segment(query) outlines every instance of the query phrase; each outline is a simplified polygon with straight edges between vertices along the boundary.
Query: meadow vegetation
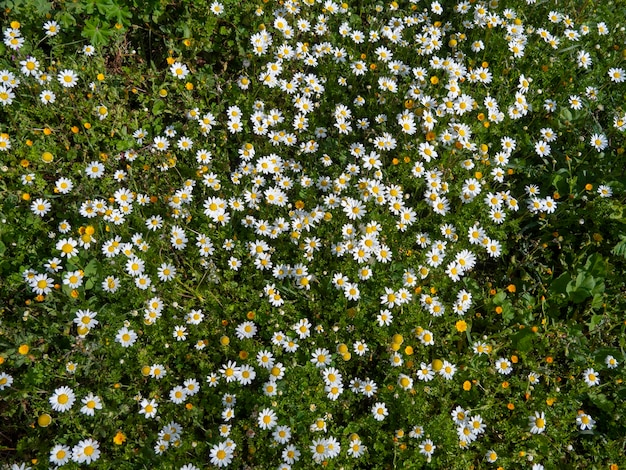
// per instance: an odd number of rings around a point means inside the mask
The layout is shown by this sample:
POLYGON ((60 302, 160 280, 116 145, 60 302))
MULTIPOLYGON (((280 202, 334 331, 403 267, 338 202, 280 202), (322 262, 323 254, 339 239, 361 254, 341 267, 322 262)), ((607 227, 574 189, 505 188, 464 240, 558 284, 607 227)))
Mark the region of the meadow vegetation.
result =
POLYGON ((623 1, 375 1, 291 0, 235 1, 3 0, 0 21, 0 461, 6 468, 239 469, 546 468, 619 469, 626 445, 624 365, 626 293, 626 9, 623 1))

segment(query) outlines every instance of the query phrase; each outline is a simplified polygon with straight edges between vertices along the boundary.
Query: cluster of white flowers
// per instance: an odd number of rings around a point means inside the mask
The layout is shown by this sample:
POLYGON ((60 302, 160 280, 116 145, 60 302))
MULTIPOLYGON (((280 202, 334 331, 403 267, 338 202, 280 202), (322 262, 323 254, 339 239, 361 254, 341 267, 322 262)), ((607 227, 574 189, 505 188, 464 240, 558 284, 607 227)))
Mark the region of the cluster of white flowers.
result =
MULTIPOLYGON (((480 59, 488 46, 483 30, 505 40, 512 65, 538 46, 559 50, 565 42, 580 73, 590 73, 603 59, 577 46, 583 35, 608 35, 608 26, 598 23, 596 33, 556 10, 549 13, 545 28, 525 23, 516 11, 462 0, 452 7, 433 1, 427 11, 407 10, 400 16, 396 2, 391 3, 388 22, 372 21, 367 32, 350 25, 348 5, 332 2, 285 0, 268 25, 250 36, 255 75, 243 70, 237 81, 242 100, 221 108, 203 109, 199 100, 164 129, 138 127, 132 133, 133 148, 113 156, 87 157, 75 173, 55 176, 45 192, 30 169, 21 176, 22 186, 40 194, 27 204, 40 223, 54 223, 52 250, 41 273, 28 268, 22 276, 37 297, 68 295, 81 303, 67 320, 81 342, 90 334, 131 356, 146 357, 155 331, 163 326, 177 349, 190 345, 199 354, 211 345, 209 329, 218 330, 220 313, 168 301, 171 286, 181 286, 188 298, 205 300, 190 283, 201 285, 205 278, 251 280, 271 320, 256 321, 253 311, 242 321, 222 320, 223 360, 201 362, 204 378, 181 377, 163 353, 141 369, 146 383, 174 381, 164 391, 134 398, 148 426, 180 405, 193 407, 191 398, 200 392, 200 378, 208 388, 223 391, 219 442, 210 443, 210 464, 225 468, 237 458, 237 444, 229 437, 235 414, 236 387, 260 388, 263 399, 279 400, 294 369, 309 367, 330 405, 348 395, 361 401, 375 427, 396 418, 393 402, 381 393, 397 385, 398 395, 416 393, 415 384, 452 383, 465 365, 455 359, 430 360, 428 347, 442 346, 438 328, 448 320, 457 321, 457 332, 465 332, 476 297, 475 283, 467 282, 481 264, 503 256, 508 250, 503 230, 518 211, 545 219, 563 204, 532 183, 517 195, 511 177, 522 159, 551 165, 564 139, 555 126, 542 128, 525 142, 498 130, 495 144, 484 129, 519 126, 557 111, 583 113, 595 103, 601 90, 626 81, 623 68, 609 67, 605 84, 546 99, 536 80, 513 69, 510 93, 496 100, 494 69, 480 59), (386 338, 393 327, 409 325, 415 335, 402 352, 395 336, 382 362, 378 343, 350 323, 343 330, 321 313, 285 314, 284 306, 321 295, 336 295, 353 317, 360 307, 374 312, 362 321, 386 338), (350 374, 338 363, 352 359, 350 344, 360 367, 390 367, 383 382, 350 374), (155 190, 141 181, 139 162, 151 161, 164 176, 163 194, 143 194, 155 190), (144 308, 111 320, 116 296, 128 288, 144 308), (55 220, 60 200, 77 209, 71 222, 85 223, 73 231, 68 220, 55 220), (229 356, 230 331, 242 349, 237 359, 229 356), (87 307, 87 296, 96 291, 106 308, 87 307), (438 20, 444 14, 455 15, 462 31, 438 20), (83 194, 83 188, 101 184, 109 193, 83 194), (206 277, 188 275, 190 264, 206 277)), ((45 72, 54 64, 34 47, 21 52, 25 40, 17 24, 4 30, 4 44, 19 56, 12 70, 0 70, 0 105, 7 111, 34 85, 38 86, 35 102, 49 111, 66 104, 71 93, 88 89, 94 96, 93 116, 103 122, 119 111, 83 69, 61 68, 54 78, 45 72)), ((343 441, 326 433, 327 416, 312 424, 308 450, 297 446, 276 401, 253 414, 248 436, 271 434, 274 446, 281 446, 281 469, 290 468, 307 450, 316 464, 345 455, 360 458, 368 449, 356 433, 343 441)), ((86 438, 73 447, 57 443, 50 452, 50 464, 91 463, 100 457, 99 442, 86 438)), ((481 416, 458 407, 451 413, 461 448, 467 448, 486 431, 481 416)), ((615 114, 612 129, 597 129, 582 136, 581 144, 596 154, 612 151, 611 133, 626 131, 626 114, 615 114)), ((160 429, 153 449, 157 455, 181 444, 183 427, 173 420, 160 429)), ((195 78, 194 65, 181 59, 169 59, 166 74, 170 89, 195 78)), ((73 388, 62 385, 47 400, 56 413, 70 412, 77 398, 73 388)), ((81 399, 81 414, 94 417, 105 405, 98 394, 90 392, 81 399)), ((418 451, 430 461, 437 447, 418 425, 409 436, 421 439, 418 451)), ((503 355, 491 363, 498 374, 511 377, 520 367, 503 355)), ((471 356, 491 355, 492 347, 486 337, 467 348, 471 356)), ((530 433, 546 431, 545 413, 537 411, 530 419, 530 433)), ((0 152, 11 154, 22 144, 1 133, 0 152)), ((588 387, 600 385, 600 373, 590 367, 581 374, 588 387)), ((582 412, 575 419, 581 430, 591 430, 596 421, 582 412)), ((47 39, 59 34, 59 24, 49 20, 43 27, 47 39)), ((81 60, 91 61, 97 50, 90 44, 81 46, 81 60)), ((14 376, 1 372, 0 392, 12 386, 14 376)), ((595 197, 612 198, 613 188, 602 183, 595 197)), ((225 7, 217 0, 210 5, 211 13, 222 16, 225 7)), ((607 356, 606 369, 618 367, 616 358, 607 356)), ((490 449, 484 459, 494 463, 499 455, 490 449)), ((535 385, 541 376, 531 371, 528 383, 535 385)), ((46 151, 41 160, 49 164, 55 156, 46 151)))

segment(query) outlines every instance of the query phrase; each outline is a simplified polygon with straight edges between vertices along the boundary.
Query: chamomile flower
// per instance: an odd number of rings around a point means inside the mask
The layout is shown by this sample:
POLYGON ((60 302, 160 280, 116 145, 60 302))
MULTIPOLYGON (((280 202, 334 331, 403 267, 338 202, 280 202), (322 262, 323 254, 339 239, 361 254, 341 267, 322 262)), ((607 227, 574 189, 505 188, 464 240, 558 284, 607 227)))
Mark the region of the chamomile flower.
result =
POLYGON ((533 434, 540 434, 544 432, 546 428, 546 423, 545 416, 544 412, 535 412, 534 416, 529 417, 529 423, 531 427, 530 432, 533 434))
POLYGON ((152 418, 156 417, 158 405, 154 399, 149 400, 144 398, 140 404, 141 410, 140 408, 139 414, 143 414, 147 418, 152 418))
POLYGON ((59 33, 60 29, 59 25, 56 21, 52 20, 48 21, 44 24, 43 28, 47 37, 51 37, 55 36, 59 33))
POLYGON ((598 152, 600 152, 605 149, 608 145, 608 141, 607 137, 603 134, 596 134, 598 133, 594 134, 590 137, 590 142, 591 146, 595 148, 598 152))
POLYGON ((591 66, 593 62, 591 57, 589 53, 585 51, 582 50, 578 52, 577 57, 577 64, 579 68, 587 69, 591 66))
POLYGON ((0 85, 0 102, 3 106, 10 105, 15 97, 15 93, 11 90, 13 89, 7 87, 3 85, 0 85))
POLYGON ((189 73, 189 69, 186 65, 179 62, 175 62, 170 66, 170 71, 174 77, 179 79, 180 80, 185 79, 189 73))
POLYGON ((256 376, 256 372, 252 366, 245 364, 239 368, 237 375, 237 379, 241 385, 249 385, 254 380, 256 376))
POLYGON ((0 372, 0 391, 1 391, 11 386, 13 382, 13 377, 10 375, 4 372, 0 372))
POLYGON ((347 451, 348 455, 354 458, 358 458, 362 456, 366 451, 367 447, 363 445, 361 440, 357 437, 351 438, 348 447, 347 451))
POLYGON ((291 427, 284 425, 277 426, 272 434, 273 438, 277 443, 282 444, 286 444, 291 438, 291 427))
POLYGON ((166 137, 160 136, 156 136, 153 141, 153 147, 156 151, 163 152, 167 151, 169 147, 169 142, 166 137))
POLYGON ((372 380, 370 379, 366 379, 360 383, 359 391, 364 395, 367 397, 370 397, 376 394, 378 387, 376 383, 372 380))
POLYGON ((589 368, 585 370, 583 374, 583 378, 585 382, 589 387, 597 385, 600 383, 600 378, 598 373, 592 368, 589 368))
POLYGON ((427 382, 433 379, 434 377, 434 372, 431 365, 423 362, 420 364, 420 368, 417 371, 417 378, 420 380, 427 382))
POLYGON ((382 309, 379 313, 377 317, 377 321, 380 327, 381 326, 389 326, 393 321, 393 316, 391 312, 387 309, 382 309))
POLYGON ((189 379, 184 380, 183 385, 188 396, 193 396, 197 394, 200 390, 200 384, 197 380, 193 378, 189 378, 189 379))
POLYGON ((100 457, 99 442, 95 440, 90 438, 81 441, 73 447, 72 452, 72 460, 77 463, 82 464, 89 464, 95 461, 100 457))
POLYGON ((440 375, 446 379, 447 380, 451 380, 456 372, 456 366, 444 359, 443 363, 442 368, 438 371, 440 375))
POLYGON ((102 287, 105 292, 112 293, 116 293, 119 288, 121 284, 119 278, 118 278, 114 276, 107 276, 102 282, 102 287))
POLYGON ((115 340, 120 343, 124 347, 129 347, 133 345, 137 339, 137 335, 135 331, 124 326, 117 332, 115 340))
POLYGON ((583 412, 583 413, 578 414, 576 421, 577 424, 580 428, 580 430, 592 430, 596 423, 596 421, 589 415, 583 412))
POLYGON ((605 360, 605 362, 606 366, 610 369, 614 369, 618 367, 619 363, 615 358, 614 356, 610 355, 608 355, 605 360))
POLYGON ((20 61, 21 68, 20 70, 24 75, 28 76, 32 75, 33 76, 37 76, 38 72, 40 66, 39 61, 35 58, 31 56, 27 56, 24 60, 20 61))
POLYGON ((179 325, 175 327, 172 336, 178 341, 185 341, 187 338, 187 329, 185 326, 179 325))
POLYGON ((608 72, 607 71, 608 75, 612 82, 617 83, 621 83, 625 81, 626 81, 626 75, 625 71, 621 68, 610 68, 608 72))
POLYGON ((571 108, 575 110, 579 110, 583 107, 583 103, 580 97, 576 95, 571 95, 568 100, 571 108))
POLYGON ((63 284, 68 286, 72 289, 75 289, 81 286, 83 282, 84 272, 80 271, 69 271, 64 274, 63 280, 63 284))
POLYGON ((57 388, 49 399, 49 402, 54 411, 65 412, 71 409, 75 401, 75 395, 72 389, 66 386, 62 386, 64 387, 57 388))
POLYGON ((434 445, 432 440, 428 439, 426 439, 419 445, 420 453, 424 455, 429 459, 431 458, 436 448, 436 446, 434 445))
POLYGON ((74 185, 74 183, 69 179, 65 177, 61 177, 56 181, 55 186, 55 191, 61 194, 68 194, 73 189, 74 185))
POLYGON ((277 417, 275 412, 270 408, 265 408, 259 413, 258 420, 258 424, 261 429, 272 429, 276 426, 277 422, 277 417))
POLYGON ((45 274, 37 274, 28 282, 33 290, 33 291, 39 295, 46 295, 51 292, 54 286, 54 279, 49 277, 45 274))
POLYGON ((211 12, 216 15, 221 15, 224 11, 224 5, 219 2, 215 1, 211 4, 210 8, 211 12))
POLYGON ((51 449, 49 457, 50 463, 58 467, 62 466, 66 464, 70 461, 72 455, 72 451, 70 447, 62 444, 57 444, 51 449))
POLYGON ((88 177, 92 179, 96 179, 101 178, 104 174, 105 167, 102 163, 95 161, 90 162, 85 169, 85 172, 88 177))
POLYGON ((84 406, 80 410, 80 412, 88 416, 94 416, 96 410, 102 409, 102 401, 99 396, 94 395, 91 392, 81 400, 84 406))
POLYGON ((247 321, 238 325, 236 329, 236 334, 239 339, 250 338, 254 337, 257 332, 257 327, 254 322, 247 321))
POLYGON ((88 309, 82 310, 84 309, 79 309, 75 314, 74 322, 81 328, 85 328, 89 330, 99 324, 99 320, 96 320, 97 313, 88 309))
POLYGON ((175 278, 177 271, 174 265, 170 263, 163 263, 158 267, 157 274, 160 281, 166 282, 171 280, 175 278))
POLYGON ((378 402, 372 406, 371 412, 375 420, 379 421, 383 421, 388 415, 389 413, 385 404, 386 403, 378 402))
POLYGON ((69 69, 65 69, 58 74, 57 77, 58 80, 61 85, 66 88, 71 88, 77 85, 78 80, 78 76, 75 71, 69 69))
POLYGON ((501 374, 506 375, 510 374, 512 370, 512 365, 511 363, 508 359, 500 357, 495 363, 496 371, 501 374))
POLYGON ((51 203, 45 199, 39 198, 32 202, 31 206, 31 210, 34 214, 38 216, 43 217, 50 211, 51 207, 51 203))
POLYGON ((493 450, 488 450, 486 454, 485 455, 485 460, 490 463, 492 463, 496 462, 498 458, 498 454, 493 450))

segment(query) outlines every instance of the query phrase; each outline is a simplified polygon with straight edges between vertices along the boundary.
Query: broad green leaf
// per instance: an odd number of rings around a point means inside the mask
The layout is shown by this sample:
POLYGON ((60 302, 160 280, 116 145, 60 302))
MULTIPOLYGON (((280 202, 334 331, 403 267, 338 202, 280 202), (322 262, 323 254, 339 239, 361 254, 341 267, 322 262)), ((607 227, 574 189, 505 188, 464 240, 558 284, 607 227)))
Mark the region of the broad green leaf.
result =
POLYGON ((521 352, 525 352, 529 351, 532 347, 533 338, 535 337, 535 333, 534 333, 528 328, 524 328, 511 336, 511 342, 514 348, 521 352))
POLYGON ((497 305, 501 304, 505 301, 506 297, 506 293, 503 291, 499 291, 493 298, 493 303, 497 305))
POLYGON ((597 253, 593 253, 587 260, 583 269, 592 276, 597 277, 605 277, 607 273, 608 269, 607 263, 603 256, 597 253))
POLYGON ((594 288, 596 283, 594 277, 584 272, 579 272, 576 278, 575 283, 575 288, 581 288, 586 289, 590 291, 594 288))
POLYGON ((599 294, 595 294, 592 299, 591 308, 594 309, 598 309, 602 308, 603 304, 603 296, 599 294))
POLYGON ((157 115, 161 114, 165 108, 165 103, 161 100, 156 100, 153 106, 152 110, 152 114, 156 116, 157 115))
POLYGON ((592 330, 594 329, 601 323, 604 318, 604 316, 602 315, 594 315, 591 317, 591 321, 587 324, 589 325, 589 329, 592 330))
POLYGON ((76 25, 76 20, 68 11, 64 12, 58 16, 58 20, 62 27, 67 28, 69 28, 76 25))
POLYGON ((93 20, 87 20, 83 29, 81 35, 89 40, 94 46, 102 46, 108 44, 108 39, 111 34, 111 30, 105 26, 101 26, 100 21, 92 19, 93 20))
POLYGON ((571 276, 567 273, 563 273, 550 284, 550 291, 559 294, 567 294, 567 287, 571 280, 571 276))
POLYGON ((565 107, 562 107, 559 116, 563 121, 571 121, 573 117, 571 111, 565 107))
POLYGON ((91 276, 95 274, 96 274, 99 269, 99 264, 97 260, 93 259, 87 264, 84 269, 84 275, 87 276, 91 276))
POLYGON ((621 241, 619 242, 614 246, 612 250, 612 254, 616 256, 620 256, 624 258, 626 258, 626 237, 622 235, 620 235, 621 241))

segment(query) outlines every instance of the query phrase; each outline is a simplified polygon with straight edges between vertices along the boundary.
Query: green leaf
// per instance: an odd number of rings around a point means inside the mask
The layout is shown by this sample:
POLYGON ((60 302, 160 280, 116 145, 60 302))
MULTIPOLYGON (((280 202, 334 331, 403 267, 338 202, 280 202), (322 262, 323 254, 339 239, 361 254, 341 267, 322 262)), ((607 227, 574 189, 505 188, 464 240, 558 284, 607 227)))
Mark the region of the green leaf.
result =
POLYGON ((571 111, 565 107, 562 107, 559 116, 563 121, 571 121, 573 117, 571 111))
POLYGON ((73 15, 72 16, 69 12, 65 11, 58 16, 58 20, 62 27, 65 28, 69 28, 76 25, 76 20, 73 15))
POLYGON ((566 292, 568 293, 569 299, 575 303, 583 303, 587 298, 593 296, 592 292, 596 285, 596 279, 584 272, 579 272, 575 280, 570 281, 567 285, 566 292))
POLYGON ((563 273, 550 284, 550 291, 557 294, 567 294, 567 287, 571 280, 571 276, 567 273, 563 273))
POLYGON ((586 289, 590 291, 594 288, 596 283, 594 277, 585 272, 579 272, 576 278, 575 283, 575 287, 578 288, 586 289))
POLYGON ((568 284, 568 290, 569 300, 575 303, 580 303, 584 302, 587 298, 591 297, 591 292, 583 288, 573 288, 570 290, 568 284))
POLYGON ((589 397, 593 404, 607 413, 612 413, 615 406, 607 397, 605 394, 599 393, 589 393, 589 397))
POLYGON ((86 20, 85 26, 82 31, 81 35, 86 38, 95 46, 102 46, 108 44, 108 39, 112 33, 110 29, 105 26, 101 26, 101 22, 96 19, 86 20))
POLYGON ((468 342, 468 344, 473 344, 473 342, 472 337, 470 332, 470 328, 469 328, 465 331, 468 342))
POLYGON ((592 276, 597 277, 605 277, 608 271, 608 265, 607 261, 603 257, 603 256, 597 253, 595 253, 588 257, 583 270, 592 276))
POLYGON ((502 303, 505 301, 506 297, 506 293, 503 291, 499 291, 493 298, 493 303, 497 305, 503 304, 502 303))
POLYGON ((84 275, 87 276, 91 276, 97 273, 99 269, 99 264, 97 260, 93 259, 87 264, 84 269, 84 275))
POLYGON ((46 0, 37 0, 34 2, 34 6, 36 10, 39 15, 44 16, 48 14, 52 9, 52 3, 46 0))
POLYGON ((529 351, 532 347, 532 342, 535 335, 529 328, 524 328, 511 336, 511 341, 514 348, 521 352, 525 352, 529 351))
POLYGON ((161 100, 156 100, 153 106, 152 110, 152 114, 156 116, 157 115, 161 114, 165 108, 165 103, 161 100))
POLYGON ((591 320, 588 324, 590 330, 594 330, 602 321, 604 317, 603 315, 592 315, 591 320))
POLYGON ((604 302, 603 301, 603 296, 599 294, 595 294, 592 299, 591 308, 594 309, 598 309, 602 308, 604 302))
POLYGON ((612 250, 612 254, 616 256, 620 256, 626 259, 626 236, 620 235, 621 241, 616 244, 612 250))
POLYGON ((624 206, 618 201, 611 201, 609 204, 611 211, 609 214, 609 218, 617 221, 622 223, 626 223, 626 219, 624 216, 624 206))
POLYGON ((569 191, 569 187, 567 171, 566 169, 559 169, 552 179, 552 185, 559 193, 563 194, 567 194, 569 191))

